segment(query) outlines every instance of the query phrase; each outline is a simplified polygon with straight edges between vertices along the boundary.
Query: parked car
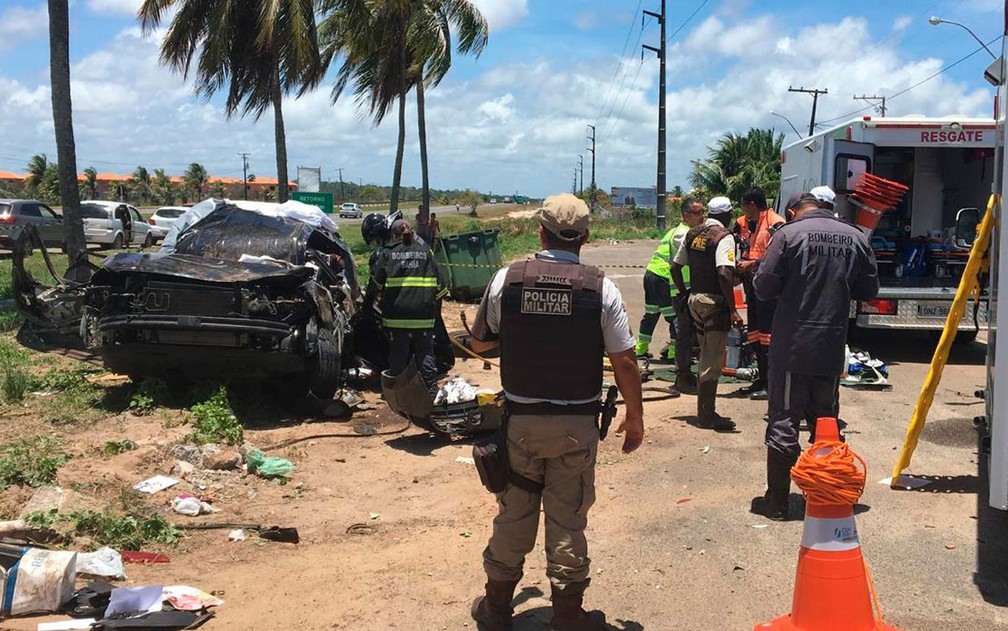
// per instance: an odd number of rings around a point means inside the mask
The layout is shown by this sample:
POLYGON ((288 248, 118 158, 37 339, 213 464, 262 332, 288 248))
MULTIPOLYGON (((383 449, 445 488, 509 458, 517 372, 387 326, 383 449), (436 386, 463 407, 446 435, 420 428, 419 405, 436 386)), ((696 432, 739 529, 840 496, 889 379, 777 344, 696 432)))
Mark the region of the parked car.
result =
POLYGON ((188 209, 183 207, 169 206, 159 208, 148 220, 148 223, 151 227, 151 231, 154 236, 155 241, 160 241, 165 237, 176 219, 186 212, 188 209))
POLYGON ((277 205, 206 200, 179 221, 186 226, 157 253, 125 252, 108 257, 84 289, 80 332, 86 346, 101 356, 107 368, 140 381, 146 377, 226 380, 230 378, 267 381, 322 400, 331 398, 357 360, 344 349, 344 338, 350 338, 350 320, 360 293, 352 255, 331 218, 322 214, 277 212, 277 205))
POLYGON ((155 238, 151 227, 143 218, 136 208, 128 204, 112 201, 89 200, 81 203, 81 214, 84 225, 85 239, 87 243, 93 243, 109 246, 113 249, 142 245, 148 248, 154 244, 155 238))
POLYGON ((12 199, 0 199, 0 247, 8 249, 12 247, 11 233, 19 226, 30 224, 35 226, 46 246, 51 247, 64 247, 64 235, 61 216, 57 214, 45 204, 36 200, 12 199))
POLYGON ((359 204, 353 203, 343 203, 340 208, 339 217, 342 218, 362 218, 363 212, 359 204))

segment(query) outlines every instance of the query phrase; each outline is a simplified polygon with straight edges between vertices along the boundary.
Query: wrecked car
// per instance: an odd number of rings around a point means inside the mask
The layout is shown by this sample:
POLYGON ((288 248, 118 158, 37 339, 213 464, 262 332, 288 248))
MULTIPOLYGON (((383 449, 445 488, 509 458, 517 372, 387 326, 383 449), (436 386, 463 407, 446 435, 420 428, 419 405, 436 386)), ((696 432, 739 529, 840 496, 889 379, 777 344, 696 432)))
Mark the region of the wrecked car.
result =
POLYGON ((175 380, 221 379, 270 380, 321 400, 332 398, 353 358, 344 356, 344 341, 360 290, 352 256, 332 220, 313 207, 295 202, 279 205, 210 200, 200 203, 176 221, 159 253, 129 252, 109 256, 82 289, 80 335, 86 347, 101 357, 108 369, 136 380, 153 377, 175 380))

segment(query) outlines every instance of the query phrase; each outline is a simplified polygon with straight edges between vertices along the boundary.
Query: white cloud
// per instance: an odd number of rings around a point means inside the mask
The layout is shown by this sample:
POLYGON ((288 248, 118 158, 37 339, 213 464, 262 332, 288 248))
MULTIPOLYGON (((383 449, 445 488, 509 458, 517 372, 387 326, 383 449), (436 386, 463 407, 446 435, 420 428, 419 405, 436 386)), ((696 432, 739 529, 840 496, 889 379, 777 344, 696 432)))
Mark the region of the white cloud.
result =
POLYGON ((0 51, 8 50, 17 46, 20 42, 32 39, 39 39, 47 37, 48 31, 48 15, 46 6, 43 4, 35 8, 29 8, 14 6, 0 14, 0 51))
POLYGON ((910 16, 901 16, 895 20, 892 28, 893 32, 901 32, 907 29, 914 22, 914 18, 910 16))
POLYGON ((471 0, 479 8, 488 22, 491 31, 499 31, 520 23, 528 14, 528 0, 471 0))
POLYGON ((583 31, 592 30, 598 26, 598 16, 594 12, 588 11, 583 11, 576 16, 574 22, 575 27, 583 31))
POLYGON ((87 0, 87 5, 90 10, 97 13, 127 15, 135 16, 144 0, 87 0))

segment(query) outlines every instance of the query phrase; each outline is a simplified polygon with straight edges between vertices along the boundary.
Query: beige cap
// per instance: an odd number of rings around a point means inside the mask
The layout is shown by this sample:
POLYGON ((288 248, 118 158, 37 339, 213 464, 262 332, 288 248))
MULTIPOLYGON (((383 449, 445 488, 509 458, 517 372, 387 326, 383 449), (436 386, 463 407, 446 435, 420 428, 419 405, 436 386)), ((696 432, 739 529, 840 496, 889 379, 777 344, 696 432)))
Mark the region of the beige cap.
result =
POLYGON ((732 206, 730 200, 726 197, 721 196, 719 197, 715 197, 710 200, 707 206, 709 216, 710 215, 720 215, 730 213, 732 212, 732 206))
POLYGON ((561 240, 574 242, 580 240, 588 232, 590 211, 586 203, 581 199, 571 194, 562 194, 548 197, 539 211, 540 224, 561 240))

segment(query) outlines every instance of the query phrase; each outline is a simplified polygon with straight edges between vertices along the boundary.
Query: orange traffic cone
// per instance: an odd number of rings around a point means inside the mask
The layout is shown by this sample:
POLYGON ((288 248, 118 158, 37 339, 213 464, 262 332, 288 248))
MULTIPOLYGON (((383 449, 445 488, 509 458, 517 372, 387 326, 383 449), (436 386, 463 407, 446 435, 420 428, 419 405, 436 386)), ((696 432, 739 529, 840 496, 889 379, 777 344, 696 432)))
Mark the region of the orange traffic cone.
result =
POLYGON ((816 425, 816 442, 804 453, 792 472, 792 477, 806 495, 806 512, 791 614, 754 626, 754 631, 899 631, 882 621, 875 591, 862 556, 854 516, 853 507, 863 490, 865 474, 863 462, 840 441, 837 419, 819 418, 816 425), (845 474, 848 478, 840 492, 829 488, 827 480, 843 479, 845 474), (816 474, 825 472, 824 476, 817 479, 816 474))

